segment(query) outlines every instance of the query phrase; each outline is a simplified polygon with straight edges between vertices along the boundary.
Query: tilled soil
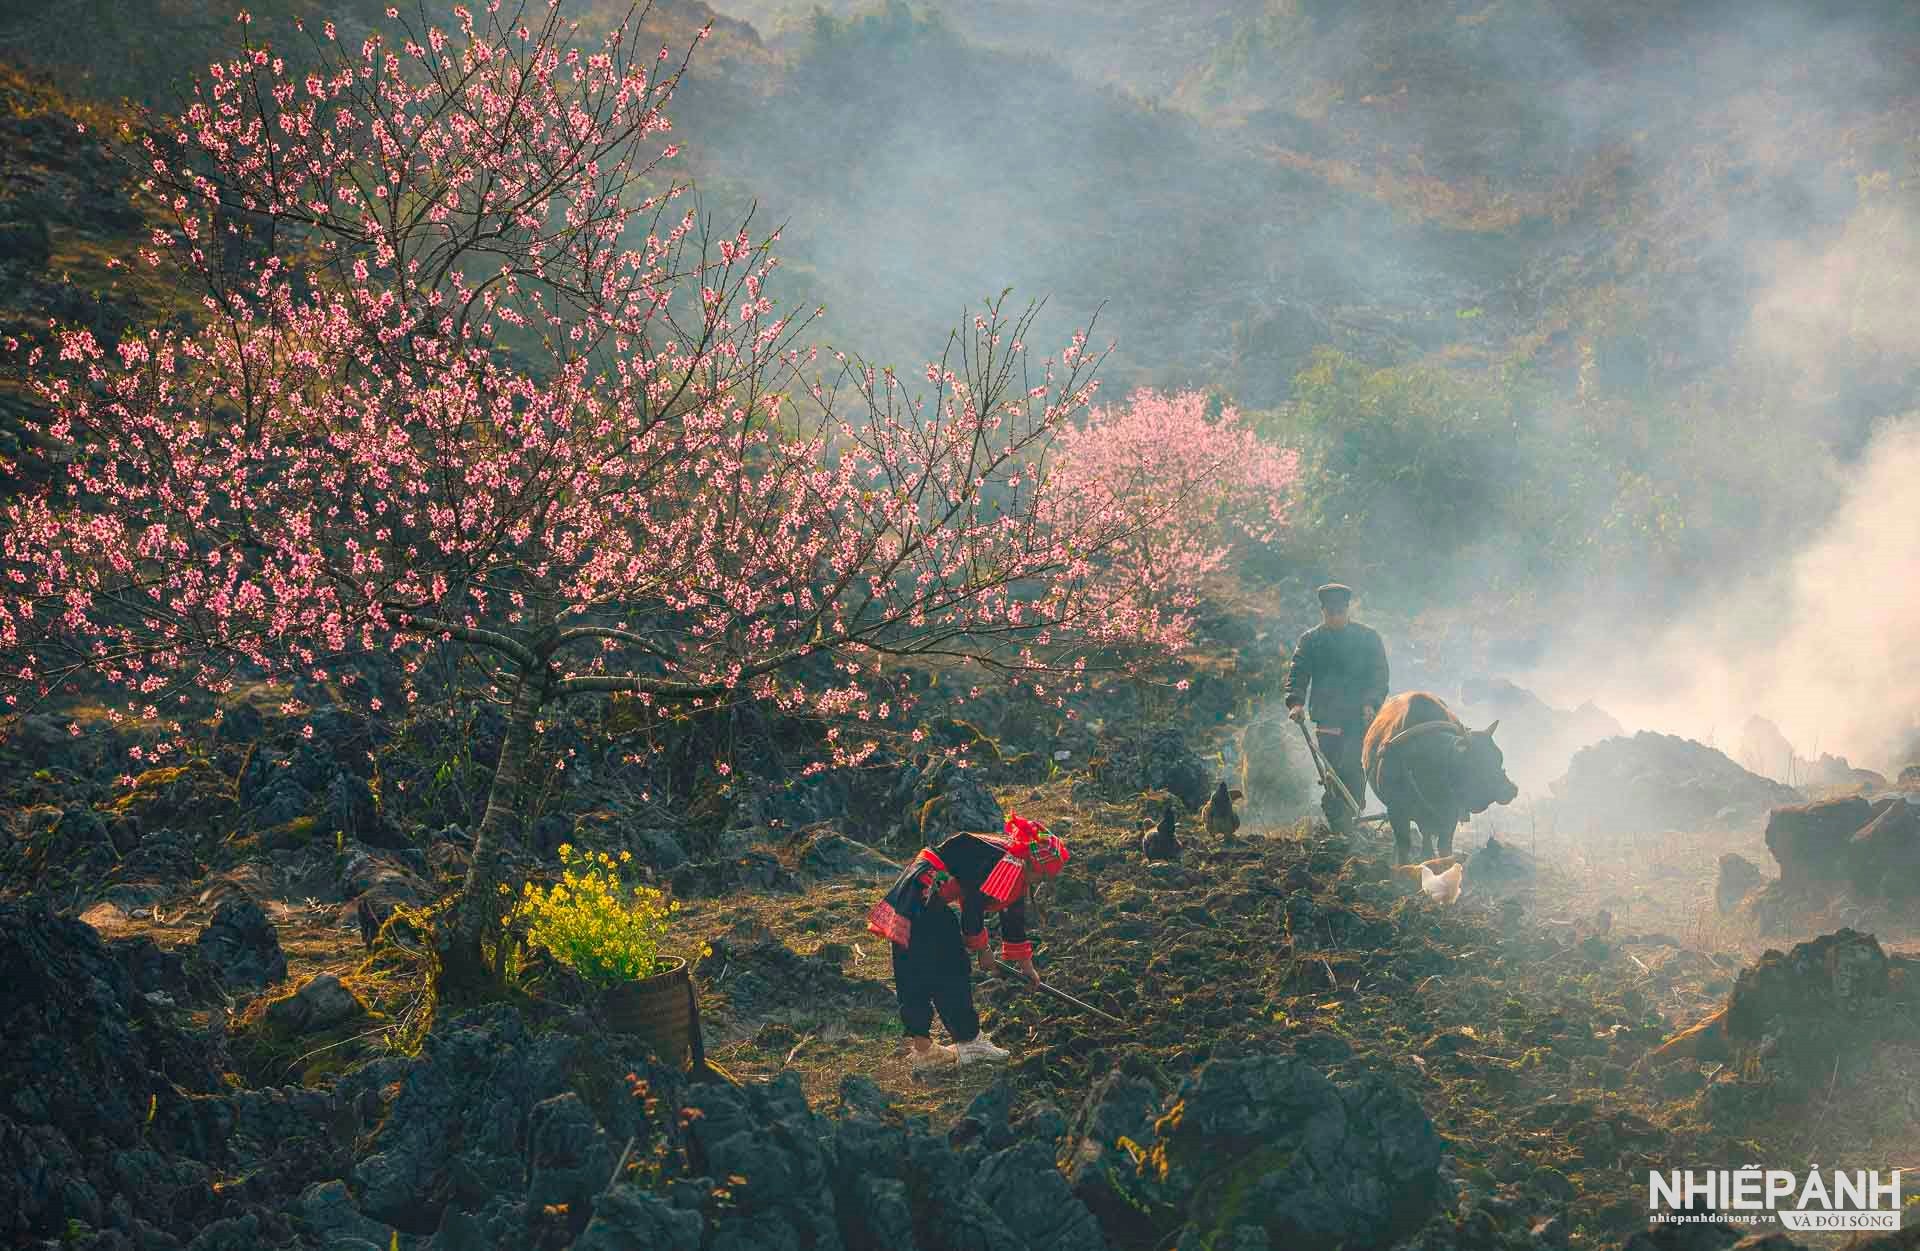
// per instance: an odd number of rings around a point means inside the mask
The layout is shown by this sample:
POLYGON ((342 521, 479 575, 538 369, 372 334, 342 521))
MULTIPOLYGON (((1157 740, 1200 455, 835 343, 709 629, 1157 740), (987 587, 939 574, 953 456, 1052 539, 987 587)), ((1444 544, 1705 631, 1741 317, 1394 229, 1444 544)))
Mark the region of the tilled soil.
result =
MULTIPOLYGON (((885 880, 853 877, 685 902, 686 940, 713 944, 697 970, 708 1055, 743 1082, 792 1073, 814 1106, 831 1106, 849 1074, 870 1077, 906 1112, 945 1127, 1005 1070, 1023 1113, 1047 1102, 1069 1117, 1100 1078, 1123 1065, 1168 1089, 1209 1059, 1292 1051, 1337 1078, 1385 1072, 1417 1097, 1446 1140, 1458 1189, 1499 1196, 1529 1220, 1563 1212, 1575 1247, 1611 1247, 1646 1222, 1647 1170, 1690 1167, 1881 1168, 1920 1165, 1920 1098, 1910 1078, 1920 1054, 1913 962, 1896 956, 1887 1009, 1863 1027, 1866 1045, 1809 1079, 1691 1059, 1643 1071, 1637 1062, 1666 1038, 1721 1006, 1741 969, 1761 953, 1861 917, 1806 918, 1804 932, 1765 939, 1713 907, 1713 868, 1722 850, 1766 862, 1756 834, 1576 842, 1505 833, 1513 818, 1461 832, 1457 849, 1470 853, 1463 898, 1441 907, 1389 872, 1389 840, 1372 829, 1346 840, 1316 828, 1247 826, 1230 842, 1200 832, 1197 816, 1181 823, 1185 855, 1176 863, 1145 863, 1138 838, 1164 798, 1152 793, 1125 805, 1076 805, 1065 781, 1000 793, 1002 805, 1067 834, 1073 862, 1034 910, 1039 968, 1049 983, 1125 1021, 1118 1025, 1002 976, 976 988, 989 1032, 1013 1057, 920 1081, 910 1074, 892 997, 890 951, 864 929, 866 913, 885 880)), ((241 996, 233 1057, 248 1085, 326 1085, 347 1068, 399 1045, 423 1007, 417 973, 396 956, 368 959, 332 904, 290 897, 291 879, 254 881, 288 960, 287 989, 324 970, 340 976, 368 1003, 368 1017, 290 1046, 254 1044, 241 996)), ((87 918, 107 936, 147 935, 165 947, 191 942, 223 895, 206 881, 154 908, 98 911, 87 918)))
MULTIPOLYGON (((1641 1073, 1635 1063, 1675 1032, 1713 1011, 1761 944, 1730 921, 1695 915, 1695 901, 1709 898, 1718 842, 1658 854, 1627 848, 1536 857, 1507 843, 1491 849, 1463 830, 1458 849, 1479 851, 1458 904, 1440 907, 1389 872, 1390 844, 1369 831, 1347 840, 1305 828, 1247 829, 1230 844, 1183 825, 1184 859, 1171 865, 1142 861, 1138 833, 1157 799, 1074 812, 1061 787, 1002 795, 1006 807, 1071 829, 1072 865, 1042 903, 1036 957, 1043 979, 1128 1023, 1120 1027, 1004 977, 977 987, 988 1032, 1014 1054, 1007 1064, 1020 1102, 1048 1101, 1071 1112, 1098 1079, 1125 1061, 1171 1085, 1208 1059, 1294 1050, 1337 1076, 1385 1070, 1416 1094, 1440 1130, 1467 1185, 1512 1194, 1541 1216, 1564 1210, 1576 1246, 1607 1246, 1646 1223, 1649 1169, 1740 1166, 1884 1168, 1920 1160, 1919 1113, 1900 1074, 1920 1055, 1920 1012, 1898 957, 1891 1004, 1875 1024, 1877 1043, 1840 1062, 1814 1095, 1754 1069, 1736 1083, 1720 1064, 1684 1062, 1641 1073)), ((910 1076, 892 1002, 889 951, 863 927, 880 882, 833 882, 798 896, 739 896, 690 904, 689 921, 716 944, 700 971, 709 1050, 738 1079, 796 1072, 812 1100, 828 1100, 848 1072, 870 1076, 905 1108, 946 1124, 991 1082, 997 1065, 973 1065, 925 1083, 910 1076)))

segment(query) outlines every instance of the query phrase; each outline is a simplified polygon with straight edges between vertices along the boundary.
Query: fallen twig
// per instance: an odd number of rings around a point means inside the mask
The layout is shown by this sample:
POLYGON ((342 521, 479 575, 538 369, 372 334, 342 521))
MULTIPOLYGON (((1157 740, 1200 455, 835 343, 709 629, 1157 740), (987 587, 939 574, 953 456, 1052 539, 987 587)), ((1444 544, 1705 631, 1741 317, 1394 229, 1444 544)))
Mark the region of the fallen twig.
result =
POLYGON ((1820 1114, 1809 1131, 1810 1136, 1823 1123, 1831 1109, 1837 1081, 1837 1072, 1840 1059, 1836 1055, 1830 1079, 1829 1088, 1820 1114))
POLYGON ((1159 947, 1149 961, 1143 973, 1151 973, 1156 963, 1182 941, 1197 934, 1207 934, 1213 932, 1211 927, 1191 929, 1184 931, 1159 947))
POLYGON ((802 1037, 787 1054, 782 1064, 783 1068, 791 1064, 798 1053, 807 1043, 813 1039, 814 1035, 809 1034, 802 1037))
POLYGON ((291 1072, 305 1061, 321 1054, 326 1051, 347 1043, 372 1039, 398 1028, 398 1024, 381 1027, 377 1029, 325 1044, 297 1057, 288 1063, 284 1071, 291 1072))
POLYGON ((620 1156, 607 1185, 602 1193, 609 1193, 614 1185, 618 1182, 623 1173, 637 1140, 637 1136, 630 1136, 620 1156))

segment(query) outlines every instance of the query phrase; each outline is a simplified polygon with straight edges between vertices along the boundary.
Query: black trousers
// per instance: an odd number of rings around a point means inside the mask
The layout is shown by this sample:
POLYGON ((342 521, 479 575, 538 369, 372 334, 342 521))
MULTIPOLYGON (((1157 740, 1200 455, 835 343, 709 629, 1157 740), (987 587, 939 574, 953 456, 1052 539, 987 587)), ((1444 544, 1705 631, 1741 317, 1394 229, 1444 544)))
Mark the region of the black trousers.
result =
MULTIPOLYGON (((1349 725, 1320 726, 1316 731, 1316 741, 1328 764, 1351 793, 1355 802, 1364 806, 1366 799, 1366 778, 1362 763, 1363 740, 1367 727, 1363 722, 1349 725)), ((1332 830, 1349 834, 1353 827, 1353 818, 1359 815, 1334 790, 1323 783, 1322 807, 1332 830)))
POLYGON ((909 1037, 930 1037, 932 1017, 936 1009, 954 1042, 967 1042, 979 1035, 979 1018, 972 999, 970 958, 962 943, 958 916, 949 905, 934 901, 913 920, 909 946, 904 949, 892 943, 894 973, 900 1018, 909 1037))

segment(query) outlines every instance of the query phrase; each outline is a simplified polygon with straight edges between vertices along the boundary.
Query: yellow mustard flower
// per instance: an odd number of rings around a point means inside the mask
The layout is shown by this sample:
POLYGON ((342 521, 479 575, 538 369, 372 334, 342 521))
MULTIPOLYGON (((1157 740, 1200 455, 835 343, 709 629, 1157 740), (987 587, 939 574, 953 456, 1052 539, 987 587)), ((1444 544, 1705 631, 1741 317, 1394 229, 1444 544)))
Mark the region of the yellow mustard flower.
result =
POLYGON ((606 853, 577 853, 570 844, 558 849, 565 868, 560 881, 544 888, 528 882, 522 895, 529 944, 543 948, 591 983, 602 986, 646 977, 656 969, 672 915, 680 907, 656 888, 622 882, 617 868, 632 858, 624 852, 618 861, 606 853))

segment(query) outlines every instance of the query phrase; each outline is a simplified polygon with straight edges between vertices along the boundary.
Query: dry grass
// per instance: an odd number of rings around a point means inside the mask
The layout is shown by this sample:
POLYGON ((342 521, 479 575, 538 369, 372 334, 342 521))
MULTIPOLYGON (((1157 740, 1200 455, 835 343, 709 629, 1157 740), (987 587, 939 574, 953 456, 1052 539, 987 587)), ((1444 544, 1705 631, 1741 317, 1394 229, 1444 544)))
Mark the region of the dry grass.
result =
MULTIPOLYGON (((356 1062, 409 1042, 432 1004, 425 992, 425 963, 390 945, 370 954, 363 948, 357 930, 337 924, 339 904, 268 896, 261 901, 287 960, 288 977, 260 995, 234 994, 226 1004, 188 1011, 195 1028, 206 1028, 217 1014, 228 1016, 235 1038, 235 1059, 249 1080, 262 1085, 288 1084, 323 1085, 356 1062), (332 973, 366 1005, 369 1014, 335 1030, 288 1040, 265 1040, 259 1028, 265 1007, 323 973, 332 973)), ((124 912, 107 904, 80 915, 105 938, 147 937, 164 949, 189 949, 227 893, 196 888, 196 892, 153 908, 124 912)), ((261 887, 273 885, 258 875, 251 875, 261 887)))

